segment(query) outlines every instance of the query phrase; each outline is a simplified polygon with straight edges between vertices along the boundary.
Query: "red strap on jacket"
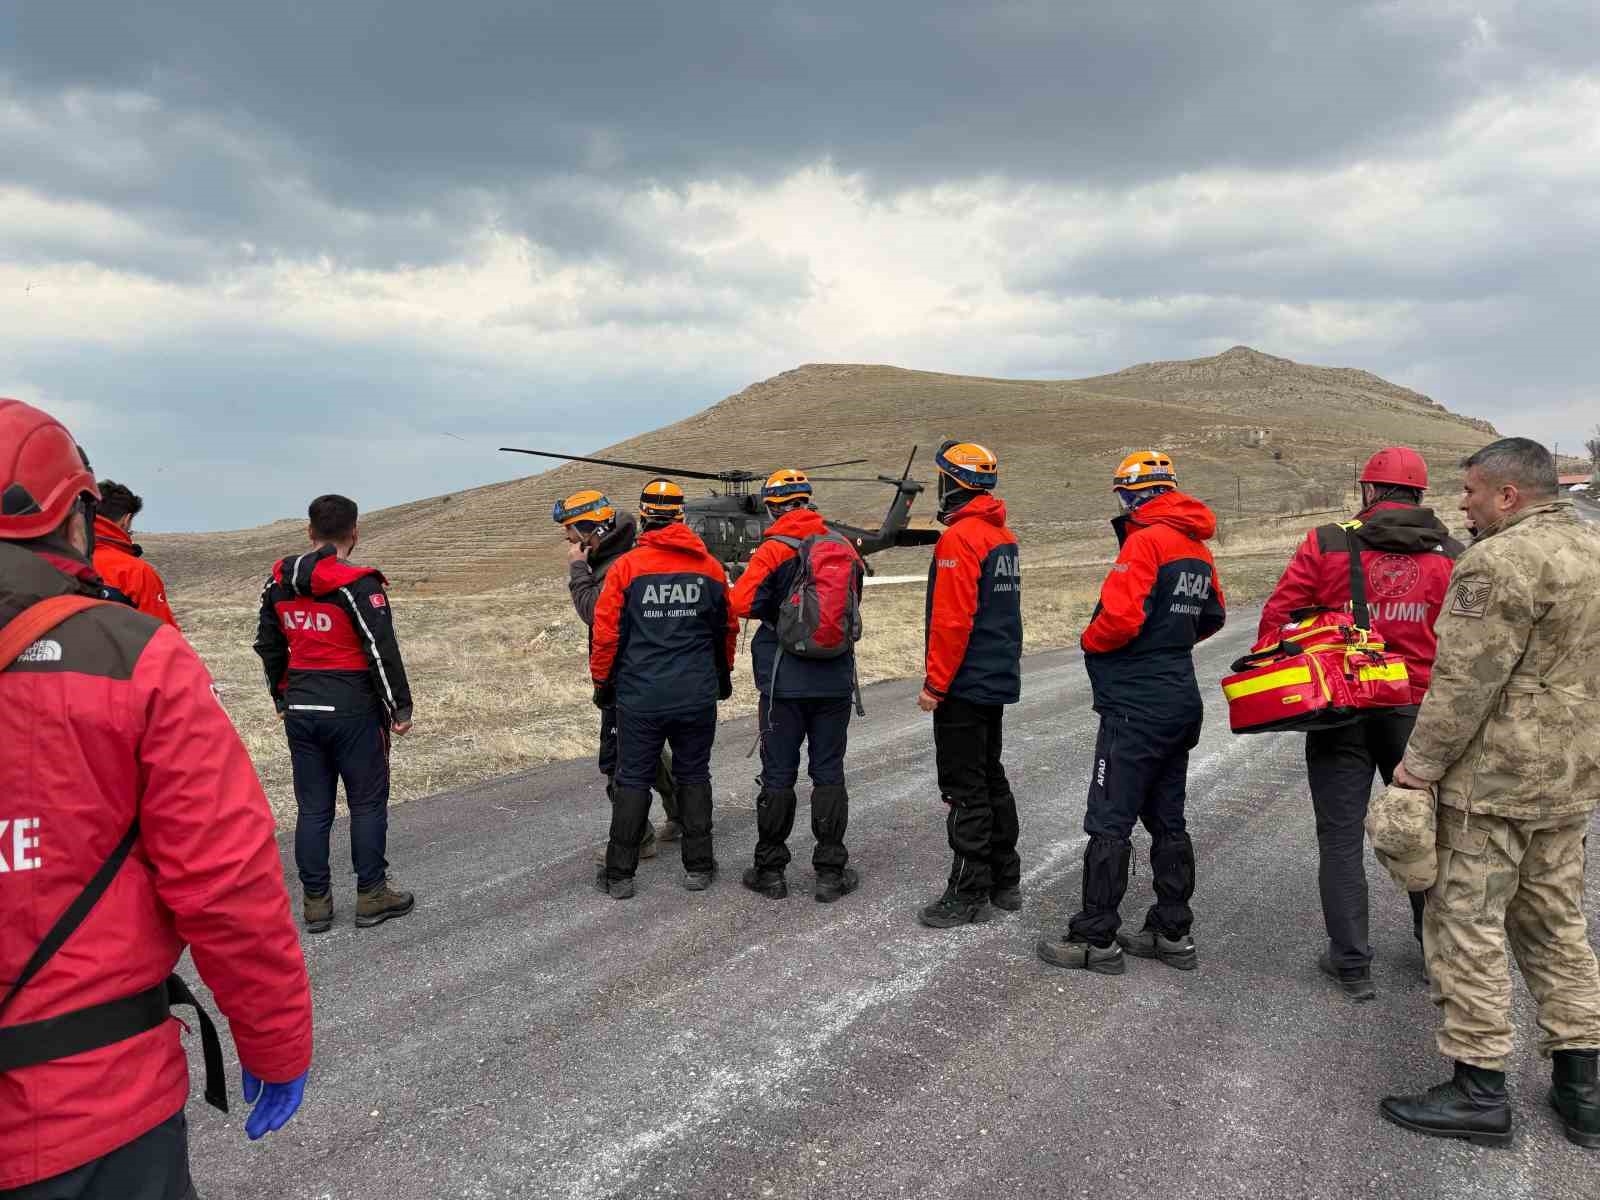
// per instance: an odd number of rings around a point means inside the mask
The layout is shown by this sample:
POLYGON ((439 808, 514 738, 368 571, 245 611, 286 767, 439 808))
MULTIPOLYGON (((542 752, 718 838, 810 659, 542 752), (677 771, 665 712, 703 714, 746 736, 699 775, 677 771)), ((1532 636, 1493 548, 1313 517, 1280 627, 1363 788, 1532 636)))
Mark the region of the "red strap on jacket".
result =
POLYGON ((67 595, 48 598, 30 606, 0 630, 0 672, 8 669, 25 650, 40 638, 77 613, 110 602, 84 596, 67 595))

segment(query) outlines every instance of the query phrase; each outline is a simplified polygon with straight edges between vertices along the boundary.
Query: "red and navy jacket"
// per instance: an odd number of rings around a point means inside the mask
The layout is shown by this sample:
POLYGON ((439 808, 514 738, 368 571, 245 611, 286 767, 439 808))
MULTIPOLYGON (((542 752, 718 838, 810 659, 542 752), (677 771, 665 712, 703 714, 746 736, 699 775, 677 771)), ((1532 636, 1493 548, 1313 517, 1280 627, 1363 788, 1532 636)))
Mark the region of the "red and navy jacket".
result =
POLYGON ((143 551, 118 524, 102 516, 95 516, 93 566, 105 583, 125 596, 140 611, 176 628, 178 624, 166 598, 164 584, 158 572, 143 557, 143 551))
POLYGON ((731 609, 736 618, 755 617, 762 623, 751 641, 751 656, 756 686, 762 694, 782 699, 847 697, 853 694, 855 674, 853 649, 831 660, 804 659, 789 655, 779 660, 776 625, 780 607, 793 590, 801 567, 797 549, 775 539, 786 538, 800 540, 827 532, 827 525, 816 511, 803 508, 783 515, 766 530, 762 541, 730 592, 731 609))
POLYGON ((998 498, 984 493, 966 503, 949 518, 949 526, 937 542, 929 572, 925 611, 925 690, 939 699, 953 698, 986 705, 1009 704, 1020 700, 1022 643, 1021 586, 1017 539, 1006 523, 1006 507, 998 498))
MULTIPOLYGON (((196 653, 175 629, 117 603, 77 613, 35 642, 0 679, 0 709, 12 715, 0 744, 0 977, 8 985, 135 823, 140 829, 130 854, 81 924, 0 1017, 3 1028, 40 1022, 140 993, 166 980, 186 950, 226 1017, 243 1066, 264 1080, 284 1083, 305 1072, 312 1058, 312 1000, 284 880, 273 817, 252 764, 196 653)), ((54 1177, 130 1143, 183 1109, 190 1088, 183 1023, 174 1015, 153 1029, 80 1053, 0 1073, 0 1192, 54 1177)), ((33 604, 55 596, 103 594, 86 561, 60 546, 53 553, 0 541, 0 630, 33 604)))
POLYGON ((616 560, 608 570, 594 614, 589 668, 595 686, 611 693, 618 708, 664 714, 714 706, 731 684, 731 664, 736 648, 738 624, 729 607, 725 571, 696 534, 681 522, 641 532, 636 547, 616 560))
POLYGON ((1193 666, 1192 648, 1224 627, 1225 601, 1206 540, 1215 534, 1215 516, 1203 502, 1173 489, 1112 520, 1120 545, 1119 556, 1104 581, 1094 615, 1080 639, 1091 683, 1094 709, 1155 721, 1189 721, 1204 710, 1193 666))
MULTIPOLYGON (((1397 502, 1381 502, 1358 514, 1359 527, 1354 530, 1362 564, 1369 610, 1374 628, 1389 650, 1405 657, 1414 703, 1420 704, 1428 686, 1437 647, 1435 628, 1455 561, 1463 549, 1430 509, 1397 502)), ((1348 542, 1344 526, 1332 523, 1309 531, 1264 607, 1258 631, 1258 647, 1277 642, 1291 612, 1310 606, 1341 608, 1351 600, 1348 542)))
POLYGON ((377 569, 340 561, 332 544, 278 561, 263 589, 255 651, 261 657, 273 699, 279 710, 314 716, 352 716, 385 712, 396 723, 412 720, 413 702, 396 637, 384 577, 377 569))

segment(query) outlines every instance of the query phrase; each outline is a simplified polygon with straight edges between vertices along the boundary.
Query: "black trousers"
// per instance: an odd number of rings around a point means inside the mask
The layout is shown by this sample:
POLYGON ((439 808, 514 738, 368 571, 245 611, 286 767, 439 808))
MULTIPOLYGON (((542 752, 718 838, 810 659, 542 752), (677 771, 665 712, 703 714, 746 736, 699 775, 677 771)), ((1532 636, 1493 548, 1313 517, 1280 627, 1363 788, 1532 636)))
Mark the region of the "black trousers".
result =
MULTIPOLYGON (((1368 966, 1373 956, 1369 938, 1369 906, 1365 864, 1365 823, 1375 770, 1387 785, 1403 755, 1416 719, 1414 712, 1375 714, 1349 726, 1306 733, 1305 752, 1319 847, 1319 888, 1333 966, 1351 970, 1368 966)), ((1413 928, 1419 929, 1425 893, 1411 893, 1413 928)))
MULTIPOLYGON (((599 770, 609 781, 614 780, 618 760, 616 707, 611 705, 601 709, 601 722, 597 763, 599 770)), ((658 761, 653 787, 660 796, 663 810, 667 819, 676 823, 679 819, 675 790, 672 777, 670 753, 665 750, 658 761)))
POLYGON ((821 698, 771 699, 763 695, 759 701, 758 720, 762 760, 761 791, 757 801, 758 840, 754 856, 755 866, 765 872, 782 872, 792 859, 786 843, 792 831, 797 803, 796 790, 802 745, 808 750, 808 773, 812 783, 811 816, 815 847, 812 865, 819 874, 840 873, 849 859, 843 840, 848 822, 848 803, 844 767, 852 705, 850 698, 821 698))
POLYGON ((1016 849, 1019 831, 1016 804, 1002 764, 1004 707, 950 698, 940 703, 933 715, 937 773, 942 798, 949 807, 946 834, 954 857, 945 895, 966 901, 987 900, 994 890, 1018 886, 1021 876, 1021 861, 1016 849))
POLYGON ((1194 918, 1189 903, 1194 891, 1195 867, 1192 843, 1185 828, 1186 780, 1189 751, 1199 742, 1201 717, 1170 723, 1154 723, 1117 712, 1102 713, 1083 829, 1091 837, 1085 851, 1082 909, 1070 919, 1069 938, 1109 947, 1121 923, 1120 904, 1126 893, 1132 850, 1131 835, 1136 821, 1143 824, 1152 838, 1151 861, 1156 902, 1147 912, 1144 926, 1172 939, 1189 933, 1194 918))
POLYGON ((180 1112, 131 1142, 91 1162, 60 1175, 14 1189, 0 1190, 0 1200, 196 1200, 189 1164, 186 1117, 180 1112))
POLYGON ((712 871, 716 867, 712 846, 712 795, 709 761, 716 734, 716 705, 671 713, 636 712, 617 707, 618 753, 606 871, 609 879, 631 878, 637 869, 639 842, 650 807, 651 789, 664 747, 671 746, 673 778, 683 831, 681 846, 685 870, 694 874, 712 871))
POLYGON ((334 716, 289 712, 285 719, 298 812, 295 835, 296 863, 304 891, 319 895, 330 891, 330 831, 334 820, 337 785, 342 778, 351 817, 350 831, 352 858, 359 889, 370 889, 382 883, 387 875, 386 845, 387 811, 390 791, 389 732, 384 715, 334 716))

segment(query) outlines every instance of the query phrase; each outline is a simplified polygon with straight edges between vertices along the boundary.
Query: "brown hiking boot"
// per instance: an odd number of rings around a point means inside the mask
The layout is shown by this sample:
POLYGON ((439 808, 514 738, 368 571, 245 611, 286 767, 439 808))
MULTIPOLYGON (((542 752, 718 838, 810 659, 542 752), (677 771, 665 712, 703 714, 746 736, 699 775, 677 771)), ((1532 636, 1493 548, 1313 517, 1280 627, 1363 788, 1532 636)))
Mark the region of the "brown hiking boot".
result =
MULTIPOLYGON (((643 860, 656 857, 658 853, 657 834, 653 824, 647 821, 639 845, 639 860, 643 860)), ((605 864, 608 842, 601 842, 595 851, 594 860, 597 864, 605 864)))
POLYGON ((406 915, 414 908, 415 896, 411 893, 394 889, 390 880, 386 879, 370 891, 359 891, 355 923, 357 927, 366 928, 375 926, 389 919, 406 915))
POLYGON ((303 917, 307 933, 319 933, 327 931, 331 928, 333 915, 333 906, 330 892, 321 895, 305 894, 303 900, 303 917))

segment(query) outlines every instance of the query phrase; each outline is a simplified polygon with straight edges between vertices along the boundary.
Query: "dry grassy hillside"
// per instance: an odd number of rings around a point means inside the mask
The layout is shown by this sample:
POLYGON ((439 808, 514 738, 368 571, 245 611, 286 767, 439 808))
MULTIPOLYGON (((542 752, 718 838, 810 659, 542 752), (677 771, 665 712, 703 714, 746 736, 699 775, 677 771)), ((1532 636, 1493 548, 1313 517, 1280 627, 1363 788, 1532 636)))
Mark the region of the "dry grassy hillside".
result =
MULTIPOLYGON (((765 380, 685 420, 595 453, 699 469, 761 469, 865 456, 875 471, 898 473, 913 442, 923 446, 917 475, 929 478, 931 449, 950 435, 991 445, 1002 458, 1002 491, 1024 540, 1041 549, 1099 535, 1111 507, 1105 480, 1125 451, 1152 443, 1174 454, 1184 487, 1210 502, 1224 518, 1224 538, 1255 533, 1264 516, 1344 504, 1354 465, 1381 445, 1402 442, 1423 451, 1443 488, 1454 482, 1456 460, 1495 436, 1491 426, 1449 413, 1426 397, 1359 370, 1310 367, 1239 346, 1213 358, 1146 364, 1106 376, 1074 381, 1026 381, 957 376, 865 365, 807 365, 765 380)), ((555 499, 581 486, 596 484, 620 499, 637 493, 640 474, 570 463, 540 475, 365 514, 362 558, 381 565, 401 592, 453 595, 529 582, 561 571, 560 546, 544 518, 555 499)), ((263 565, 302 539, 294 522, 232 533, 201 535, 147 535, 143 540, 166 574, 173 595, 242 596, 258 587, 263 565)), ((818 495, 825 512, 875 526, 889 501, 889 489, 875 484, 838 484, 818 495)), ((905 569, 914 556, 906 552, 885 568, 905 569)))

